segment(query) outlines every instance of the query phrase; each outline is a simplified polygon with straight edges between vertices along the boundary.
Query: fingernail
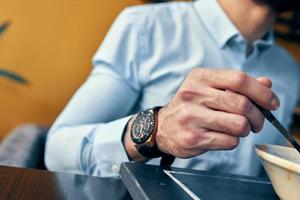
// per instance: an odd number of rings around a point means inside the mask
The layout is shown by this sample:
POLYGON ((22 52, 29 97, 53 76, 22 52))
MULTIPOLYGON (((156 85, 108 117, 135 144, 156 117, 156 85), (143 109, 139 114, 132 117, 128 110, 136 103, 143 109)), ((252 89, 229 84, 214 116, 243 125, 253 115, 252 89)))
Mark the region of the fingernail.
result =
POLYGON ((277 109, 278 109, 280 104, 279 100, 275 97, 274 97, 271 102, 271 107, 276 110, 277 109))

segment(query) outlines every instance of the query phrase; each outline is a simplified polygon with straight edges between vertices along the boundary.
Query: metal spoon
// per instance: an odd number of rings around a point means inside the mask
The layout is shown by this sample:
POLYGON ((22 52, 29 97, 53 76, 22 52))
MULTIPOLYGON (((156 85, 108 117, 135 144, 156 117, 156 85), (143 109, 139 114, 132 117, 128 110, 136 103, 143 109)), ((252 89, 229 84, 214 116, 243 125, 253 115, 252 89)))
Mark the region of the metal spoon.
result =
POLYGON ((264 117, 275 127, 279 130, 282 135, 293 145, 296 150, 300 153, 300 147, 296 140, 295 139, 284 127, 276 118, 269 110, 267 110, 260 106, 256 104, 255 104, 259 110, 263 113, 264 117))

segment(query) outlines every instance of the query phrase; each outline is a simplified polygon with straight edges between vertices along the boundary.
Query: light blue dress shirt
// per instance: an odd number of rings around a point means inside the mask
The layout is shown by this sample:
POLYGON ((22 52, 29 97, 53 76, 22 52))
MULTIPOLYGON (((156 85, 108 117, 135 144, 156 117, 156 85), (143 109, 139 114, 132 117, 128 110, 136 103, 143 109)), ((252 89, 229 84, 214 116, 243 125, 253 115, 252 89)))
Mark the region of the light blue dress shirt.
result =
MULTIPOLYGON (((296 103, 299 90, 299 72, 296 61, 283 49, 275 43, 271 32, 261 39, 254 42, 252 52, 247 54, 247 43, 219 5, 217 0, 200 0, 195 2, 180 2, 138 6, 125 9, 115 21, 102 44, 93 59, 94 67, 90 75, 86 81, 76 93, 50 130, 46 146, 45 162, 49 170, 88 174, 98 176, 110 176, 117 175, 120 163, 129 161, 121 141, 121 135, 130 115, 155 106, 166 105, 175 94, 189 71, 196 67, 243 70, 255 77, 267 76, 273 80, 273 89, 281 101, 281 106, 275 113, 276 117, 287 127, 290 123, 294 107, 296 103)), ((267 121, 260 134, 250 134, 247 138, 242 138, 240 144, 236 149, 228 151, 211 151, 191 159, 176 159, 172 166, 186 168, 258 176, 261 168, 260 163, 254 151, 254 145, 262 143, 285 144, 285 140, 267 121)), ((158 159, 154 159, 149 162, 158 165, 158 159)))

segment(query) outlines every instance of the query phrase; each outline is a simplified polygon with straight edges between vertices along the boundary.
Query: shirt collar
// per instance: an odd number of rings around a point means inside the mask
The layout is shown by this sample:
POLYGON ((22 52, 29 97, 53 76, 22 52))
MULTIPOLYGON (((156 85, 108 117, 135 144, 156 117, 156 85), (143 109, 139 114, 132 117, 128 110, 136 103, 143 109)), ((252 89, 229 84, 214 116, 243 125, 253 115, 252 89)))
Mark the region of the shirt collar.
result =
POLYGON ((274 43, 274 32, 272 28, 264 37, 255 41, 253 45, 256 46, 263 48, 267 48, 272 46, 274 43))
MULTIPOLYGON (((219 47, 222 48, 226 45, 229 40, 234 39, 238 39, 238 42, 241 42, 241 39, 245 41, 243 37, 237 28, 232 22, 224 11, 219 4, 218 0, 197 0, 194 4, 196 12, 197 12, 207 30, 209 31, 211 35, 217 42, 219 47)), ((270 31, 265 37, 254 42, 254 44, 263 47, 269 47, 273 45, 274 41, 273 31, 270 31)))

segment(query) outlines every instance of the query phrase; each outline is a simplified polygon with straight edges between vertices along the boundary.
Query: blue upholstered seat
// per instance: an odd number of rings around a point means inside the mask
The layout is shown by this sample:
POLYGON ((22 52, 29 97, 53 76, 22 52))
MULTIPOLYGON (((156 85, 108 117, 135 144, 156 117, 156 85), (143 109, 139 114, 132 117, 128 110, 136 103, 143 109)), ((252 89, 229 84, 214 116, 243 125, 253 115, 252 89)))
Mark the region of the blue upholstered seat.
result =
POLYGON ((27 168, 32 168, 45 169, 44 162, 44 152, 46 136, 48 129, 44 127, 32 124, 25 124, 19 126, 11 131, 7 136, 7 137, 2 140, 0 144, 0 165, 20 167, 27 168))

